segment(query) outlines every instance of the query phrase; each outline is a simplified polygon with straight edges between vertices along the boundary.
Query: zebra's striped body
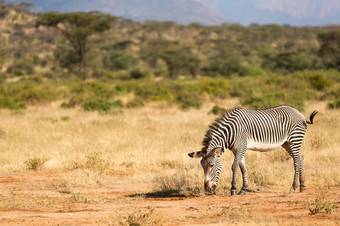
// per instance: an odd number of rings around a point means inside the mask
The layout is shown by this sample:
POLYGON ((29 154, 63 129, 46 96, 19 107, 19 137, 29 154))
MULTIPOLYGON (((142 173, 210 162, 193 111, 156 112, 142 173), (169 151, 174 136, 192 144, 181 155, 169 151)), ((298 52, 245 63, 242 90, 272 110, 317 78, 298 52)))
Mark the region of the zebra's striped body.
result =
POLYGON ((243 178, 243 186, 239 194, 244 194, 247 189, 247 176, 244 155, 247 149, 258 151, 269 151, 277 148, 283 146, 292 157, 294 161, 295 176, 292 188, 293 193, 297 186, 297 180, 300 179, 300 191, 304 191, 303 157, 300 152, 300 148, 307 128, 307 123, 312 124, 313 118, 317 112, 315 110, 310 116, 310 120, 306 120, 304 116, 294 108, 287 106, 279 106, 273 108, 258 110, 252 110, 237 108, 229 111, 216 120, 209 128, 203 141, 203 147, 201 151, 188 154, 191 157, 202 157, 201 163, 205 173, 205 186, 207 190, 213 190, 216 188, 220 172, 222 170, 219 158, 226 149, 230 149, 233 153, 235 157, 232 167, 233 175, 231 191, 232 195, 236 193, 236 175, 237 167, 240 166, 243 178))

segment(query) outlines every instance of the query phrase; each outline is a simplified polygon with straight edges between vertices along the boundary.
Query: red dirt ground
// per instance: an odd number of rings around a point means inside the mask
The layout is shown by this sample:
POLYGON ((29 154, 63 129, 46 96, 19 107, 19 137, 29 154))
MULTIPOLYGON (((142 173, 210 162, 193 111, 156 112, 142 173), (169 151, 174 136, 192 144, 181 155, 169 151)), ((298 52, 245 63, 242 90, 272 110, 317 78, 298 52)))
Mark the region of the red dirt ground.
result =
POLYGON ((53 186, 53 180, 58 172, 51 171, 19 173, 8 175, 0 175, 0 225, 109 225, 130 224, 135 219, 141 223, 159 225, 195 225, 202 224, 225 225, 229 224, 248 225, 340 225, 340 210, 335 208, 333 213, 327 214, 324 210, 314 215, 310 215, 307 207, 307 202, 314 202, 319 194, 324 193, 322 202, 340 207, 340 187, 322 188, 309 187, 305 192, 288 195, 279 188, 275 187, 261 188, 258 193, 249 193, 243 196, 216 195, 195 197, 157 197, 149 193, 152 189, 152 184, 142 183, 115 183, 97 188, 82 188, 79 193, 71 192, 66 188, 53 186))

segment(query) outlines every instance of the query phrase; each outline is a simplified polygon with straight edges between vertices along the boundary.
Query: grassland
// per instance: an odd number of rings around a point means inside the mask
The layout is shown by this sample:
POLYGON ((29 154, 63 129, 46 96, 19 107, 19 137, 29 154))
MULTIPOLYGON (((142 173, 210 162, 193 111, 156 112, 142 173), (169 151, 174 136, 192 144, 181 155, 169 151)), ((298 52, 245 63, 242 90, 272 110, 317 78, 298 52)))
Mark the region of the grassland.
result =
POLYGON ((0 187, 2 191, 0 197, 1 223, 20 222, 24 224, 35 223, 42 223, 47 219, 58 219, 55 222, 80 224, 86 222, 105 224, 130 224, 137 222, 144 224, 159 224, 235 222, 256 224, 271 223, 278 223, 284 220, 275 214, 266 214, 262 208, 268 208, 264 202, 278 205, 279 201, 271 202, 276 197, 286 204, 295 202, 300 212, 294 212, 291 220, 298 219, 299 223, 308 221, 308 199, 312 203, 320 192, 324 201, 336 213, 328 214, 323 210, 323 220, 318 223, 331 223, 340 219, 339 214, 332 205, 339 206, 340 196, 340 179, 339 175, 340 161, 339 139, 340 111, 327 109, 325 102, 315 101, 306 103, 304 115, 308 116, 312 110, 318 110, 314 125, 309 126, 301 151, 305 157, 305 168, 307 192, 303 194, 287 195, 293 179, 293 162, 282 149, 266 153, 247 152, 246 157, 250 187, 260 192, 255 194, 249 194, 237 204, 237 197, 233 200, 229 200, 232 154, 227 151, 222 158, 223 170, 216 196, 206 196, 203 190, 203 171, 198 161, 188 157, 186 153, 198 150, 207 127, 216 116, 208 113, 215 104, 229 108, 241 105, 237 99, 227 99, 203 104, 202 108, 183 111, 176 104, 157 102, 140 108, 126 109, 122 112, 103 114, 85 111, 80 108, 65 109, 60 107, 60 101, 45 105, 36 105, 20 111, 1 110, 0 125, 0 164, 0 187), (100 212, 96 217, 81 221, 74 221, 75 212, 81 214, 100 212), (26 220, 36 213, 44 214, 45 219, 26 220), (174 212, 167 215, 164 211, 164 205, 174 212), (70 214, 65 221, 57 221, 63 218, 62 214, 70 214), (206 209, 215 202, 215 211, 206 209), (220 204, 216 202, 222 199, 229 199, 220 204), (194 212, 194 217, 190 219, 190 212, 194 212), (253 211, 257 212, 257 217, 252 216, 253 211), (183 215, 178 214, 184 209, 183 215), (203 208, 199 212, 196 208, 203 208))

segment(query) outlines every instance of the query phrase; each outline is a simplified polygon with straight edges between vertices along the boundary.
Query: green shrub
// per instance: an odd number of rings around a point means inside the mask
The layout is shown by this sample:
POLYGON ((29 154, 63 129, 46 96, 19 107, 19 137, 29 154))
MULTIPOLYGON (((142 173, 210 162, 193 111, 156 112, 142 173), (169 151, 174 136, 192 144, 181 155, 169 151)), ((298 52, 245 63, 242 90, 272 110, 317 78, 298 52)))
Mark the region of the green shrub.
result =
POLYGON ((340 107, 340 88, 338 87, 333 89, 330 89, 329 93, 328 91, 327 94, 327 95, 329 99, 328 106, 328 108, 333 109, 339 109, 340 107))
POLYGON ((130 73, 131 78, 136 79, 140 79, 146 77, 146 73, 141 71, 142 70, 136 69, 134 71, 133 69, 130 73))
POLYGON ((216 115, 220 115, 224 113, 225 111, 226 113, 226 109, 217 105, 213 105, 215 106, 208 112, 216 115))
POLYGON ((177 85, 179 86, 174 86, 173 89, 175 96, 175 100, 174 98, 175 103, 179 104, 182 109, 188 109, 192 107, 198 109, 202 106, 203 101, 203 97, 196 85, 186 85, 188 86, 182 85, 177 85))
POLYGON ((337 211, 335 210, 339 208, 339 207, 338 205, 334 203, 328 203, 330 202, 326 203, 325 208, 325 212, 328 214, 330 214, 337 211))
POLYGON ((139 97, 135 97, 134 99, 127 103, 126 107, 128 108, 132 108, 141 107, 145 105, 143 100, 139 97))
POLYGON ((243 105, 245 105, 255 109, 260 109, 269 108, 275 106, 277 106, 281 104, 281 100, 284 98, 284 94, 281 92, 272 91, 270 92, 262 93, 258 95, 251 93, 240 100, 243 105))
POLYGON ((16 109, 25 107, 25 103, 36 103, 44 101, 51 101, 56 99, 57 95, 56 86, 52 83, 43 82, 42 78, 38 76, 32 76, 34 77, 24 78, 18 81, 9 83, 3 83, 0 89, 0 97, 1 101, 0 105, 4 108, 16 109))
POLYGON ((257 67, 248 67, 244 70, 246 70, 246 75, 266 75, 267 73, 264 69, 257 67))
POLYGON ((225 79, 203 79, 198 81, 198 85, 201 92, 207 93, 211 98, 224 98, 228 97, 230 92, 231 88, 228 81, 225 79))
POLYGON ((331 79, 327 78, 325 74, 321 72, 317 73, 313 73, 310 77, 309 75, 308 79, 313 88, 319 91, 322 91, 331 86, 332 86, 333 82, 331 79))
POLYGON ((125 53, 120 51, 115 51, 111 53, 109 57, 104 58, 103 63, 106 68, 113 70, 124 70, 128 69, 134 65, 135 63, 136 65, 137 60, 136 58, 125 53))
POLYGON ((289 105, 303 111, 305 101, 312 98, 315 92, 306 84, 307 82, 302 78, 295 76, 277 76, 260 76, 251 77, 239 78, 234 78, 232 82, 233 84, 233 88, 230 95, 234 96, 239 97, 241 104, 253 108, 258 109, 267 108, 279 105, 289 105))
POLYGON ((97 110, 105 112, 109 111, 113 108, 121 104, 110 101, 110 100, 118 91, 114 88, 113 88, 108 84, 99 81, 93 82, 85 82, 85 83, 77 81, 69 81, 65 83, 69 90, 69 94, 70 98, 68 102, 62 103, 61 107, 67 108, 77 106, 75 105, 80 105, 86 110, 92 111, 97 110))
POLYGON ((105 112, 103 113, 108 112, 115 108, 120 108, 124 106, 120 100, 116 101, 111 101, 107 99, 97 98, 99 99, 95 99, 91 100, 85 102, 82 107, 86 110, 89 111, 94 111, 105 112))
POLYGON ((1 93, 0 96, 0 108, 7 108, 12 110, 16 110, 25 108, 26 107, 25 103, 24 103, 20 101, 16 101, 11 97, 10 97, 5 94, 1 93))
POLYGON ((17 99, 25 102, 32 103, 37 103, 43 101, 50 101, 55 99, 56 97, 56 95, 54 89, 51 85, 45 84, 47 85, 33 86, 27 86, 19 91, 18 92, 15 96, 17 99))
POLYGON ((8 67, 7 70, 8 73, 11 73, 18 76, 27 75, 31 75, 35 72, 34 65, 31 63, 27 61, 23 61, 16 64, 14 64, 8 67))
POLYGON ((138 83, 131 86, 130 84, 129 88, 132 92, 133 91, 136 96, 138 96, 144 100, 149 101, 169 101, 173 100, 173 94, 171 91, 170 87, 171 87, 169 83, 165 82, 159 82, 161 83, 155 82, 141 82, 143 83, 138 83))
POLYGON ((333 109, 340 109, 340 99, 338 98, 339 99, 335 99, 329 102, 328 103, 328 108, 333 109))

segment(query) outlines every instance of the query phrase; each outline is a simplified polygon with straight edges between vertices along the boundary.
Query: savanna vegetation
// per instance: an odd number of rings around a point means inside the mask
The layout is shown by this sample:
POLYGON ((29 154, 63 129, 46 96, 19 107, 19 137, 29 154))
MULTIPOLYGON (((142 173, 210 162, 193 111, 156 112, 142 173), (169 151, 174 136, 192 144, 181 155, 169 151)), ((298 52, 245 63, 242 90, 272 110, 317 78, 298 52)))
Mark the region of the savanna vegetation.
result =
POLYGON ((142 225, 219 223, 224 224, 306 224, 311 222, 322 225, 339 222, 339 142, 340 72, 340 26, 300 27, 253 24, 247 27, 236 24, 224 24, 220 26, 204 26, 196 23, 186 26, 170 22, 149 21, 141 23, 96 12, 63 14, 55 13, 30 13, 28 2, 17 5, 5 4, 0 0, 0 151, 0 224, 50 224, 51 220, 56 224, 142 225), (319 110, 314 126, 310 124, 301 150, 304 156, 307 192, 288 195, 293 177, 293 161, 283 149, 265 153, 246 152, 249 186, 257 192, 233 199, 228 195, 230 190, 232 153, 226 152, 222 158, 223 171, 215 196, 208 196, 203 189, 203 172, 199 162, 188 157, 186 153, 198 150, 205 131, 216 116, 231 107, 265 108, 281 104, 288 104, 300 110, 307 116, 314 110, 319 110))
POLYGON ((82 13, 29 13, 30 4, 25 3, 14 5, 1 3, 0 66, 1 70, 0 79, 1 83, 0 92, 1 108, 20 109, 32 104, 63 100, 61 107, 70 107, 81 106, 84 110, 107 112, 141 106, 153 101, 163 101, 177 104, 183 109, 200 108, 205 101, 221 98, 238 97, 242 105, 251 108, 261 108, 281 104, 289 104, 303 111, 305 101, 314 99, 327 101, 330 108, 339 108, 340 91, 338 86, 340 78, 338 70, 340 63, 340 26, 318 27, 300 27, 253 24, 247 27, 236 24, 224 24, 220 26, 205 26, 194 23, 186 26, 170 22, 149 21, 141 23, 96 12, 82 13))

